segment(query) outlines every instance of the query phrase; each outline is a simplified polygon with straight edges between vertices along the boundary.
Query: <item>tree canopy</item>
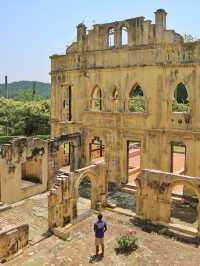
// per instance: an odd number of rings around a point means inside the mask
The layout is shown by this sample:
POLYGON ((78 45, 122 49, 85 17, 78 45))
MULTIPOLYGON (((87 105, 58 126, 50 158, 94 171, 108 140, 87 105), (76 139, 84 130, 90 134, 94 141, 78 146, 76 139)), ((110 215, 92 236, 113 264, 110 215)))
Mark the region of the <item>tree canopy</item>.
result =
POLYGON ((11 99, 6 99, 2 97, 0 100, 0 126, 7 127, 5 128, 10 128, 13 135, 24 135, 28 136, 35 135, 45 135, 49 134, 50 130, 50 104, 49 100, 31 101, 18 101, 11 99))

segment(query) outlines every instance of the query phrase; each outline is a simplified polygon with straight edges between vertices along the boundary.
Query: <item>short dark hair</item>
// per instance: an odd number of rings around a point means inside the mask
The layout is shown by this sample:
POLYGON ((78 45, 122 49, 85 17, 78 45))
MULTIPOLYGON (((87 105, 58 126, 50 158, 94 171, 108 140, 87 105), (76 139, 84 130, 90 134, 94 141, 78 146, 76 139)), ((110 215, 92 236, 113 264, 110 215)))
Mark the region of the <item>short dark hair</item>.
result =
POLYGON ((100 214, 98 214, 98 218, 100 221, 103 217, 103 216, 100 212, 100 214))

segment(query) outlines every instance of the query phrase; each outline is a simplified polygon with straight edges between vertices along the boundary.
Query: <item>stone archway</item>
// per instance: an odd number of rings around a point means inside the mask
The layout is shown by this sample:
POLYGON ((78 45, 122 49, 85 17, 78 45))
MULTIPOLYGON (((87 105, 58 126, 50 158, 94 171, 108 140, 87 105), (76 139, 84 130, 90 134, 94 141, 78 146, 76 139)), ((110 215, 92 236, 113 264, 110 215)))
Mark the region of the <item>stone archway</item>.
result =
POLYGON ((79 190, 81 182, 85 179, 89 180, 91 185, 90 192, 91 209, 94 209, 94 211, 97 207, 98 196, 97 195, 97 178, 95 174, 89 171, 85 171, 87 172, 84 172, 79 176, 78 177, 75 181, 73 187, 74 191, 73 192, 74 196, 73 197, 74 200, 73 205, 73 218, 77 219, 77 214, 78 214, 77 210, 79 195, 79 190))

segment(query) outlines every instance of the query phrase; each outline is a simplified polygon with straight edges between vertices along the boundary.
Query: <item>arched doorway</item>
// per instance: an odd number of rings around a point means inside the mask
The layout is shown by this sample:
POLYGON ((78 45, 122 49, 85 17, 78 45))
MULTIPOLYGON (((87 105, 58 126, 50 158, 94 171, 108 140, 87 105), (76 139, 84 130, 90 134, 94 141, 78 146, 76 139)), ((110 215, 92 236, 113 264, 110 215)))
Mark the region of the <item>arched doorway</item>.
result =
POLYGON ((199 201, 198 196, 195 190, 192 186, 185 183, 179 182, 177 183, 176 183, 172 186, 170 198, 171 204, 170 222, 174 224, 178 224, 182 226, 190 227, 190 228, 198 230, 198 219, 199 213, 198 215, 199 201), (191 191, 191 195, 187 193, 187 195, 183 194, 184 189, 185 190, 191 191))
POLYGON ((90 179, 88 176, 84 176, 81 180, 79 184, 78 190, 77 201, 77 219, 80 220, 88 216, 92 213, 92 184, 90 179))

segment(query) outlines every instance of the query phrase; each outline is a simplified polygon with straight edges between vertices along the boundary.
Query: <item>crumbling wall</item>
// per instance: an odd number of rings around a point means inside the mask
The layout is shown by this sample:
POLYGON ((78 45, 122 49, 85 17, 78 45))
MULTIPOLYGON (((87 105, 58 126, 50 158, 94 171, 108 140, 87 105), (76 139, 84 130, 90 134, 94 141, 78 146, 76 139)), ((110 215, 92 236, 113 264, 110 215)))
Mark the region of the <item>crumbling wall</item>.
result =
MULTIPOLYGON (((171 195, 173 188, 177 185, 184 185, 194 192, 200 203, 200 180, 199 178, 169 173, 156 170, 150 170, 146 169, 142 170, 136 180, 137 186, 137 192, 136 211, 137 215, 145 219, 149 219, 153 221, 169 223, 170 222, 171 208, 171 195)), ((200 205, 199 203, 197 208, 198 216, 198 230, 200 234, 200 205)))
POLYGON ((28 224, 22 224, 24 225, 13 226, 10 228, 4 227, 3 230, 0 230, 0 261, 4 262, 4 261, 12 255, 16 254, 18 252, 26 246, 28 245, 29 233, 29 228, 28 224))
POLYGON ((47 187, 48 173, 48 142, 40 139, 28 137, 19 137, 14 139, 7 144, 0 145, 0 180, 1 184, 0 187, 1 191, 0 195, 1 195, 0 201, 10 203, 18 201, 30 196, 46 191, 47 187), (31 183, 31 178, 37 177, 32 175, 37 175, 38 181, 39 182, 35 182, 35 186, 29 186, 23 187, 22 183, 25 174, 31 183), (24 172, 24 166, 27 169, 24 172))
POLYGON ((81 180, 85 177, 89 178, 91 182, 91 209, 97 209, 106 202, 106 180, 105 167, 104 163, 98 163, 100 164, 93 165, 77 170, 73 173, 69 173, 61 172, 58 176, 57 174, 56 182, 50 192, 48 199, 48 215, 49 229, 51 230, 55 227, 62 227, 68 223, 73 223, 77 216, 77 207, 78 191, 81 180))

